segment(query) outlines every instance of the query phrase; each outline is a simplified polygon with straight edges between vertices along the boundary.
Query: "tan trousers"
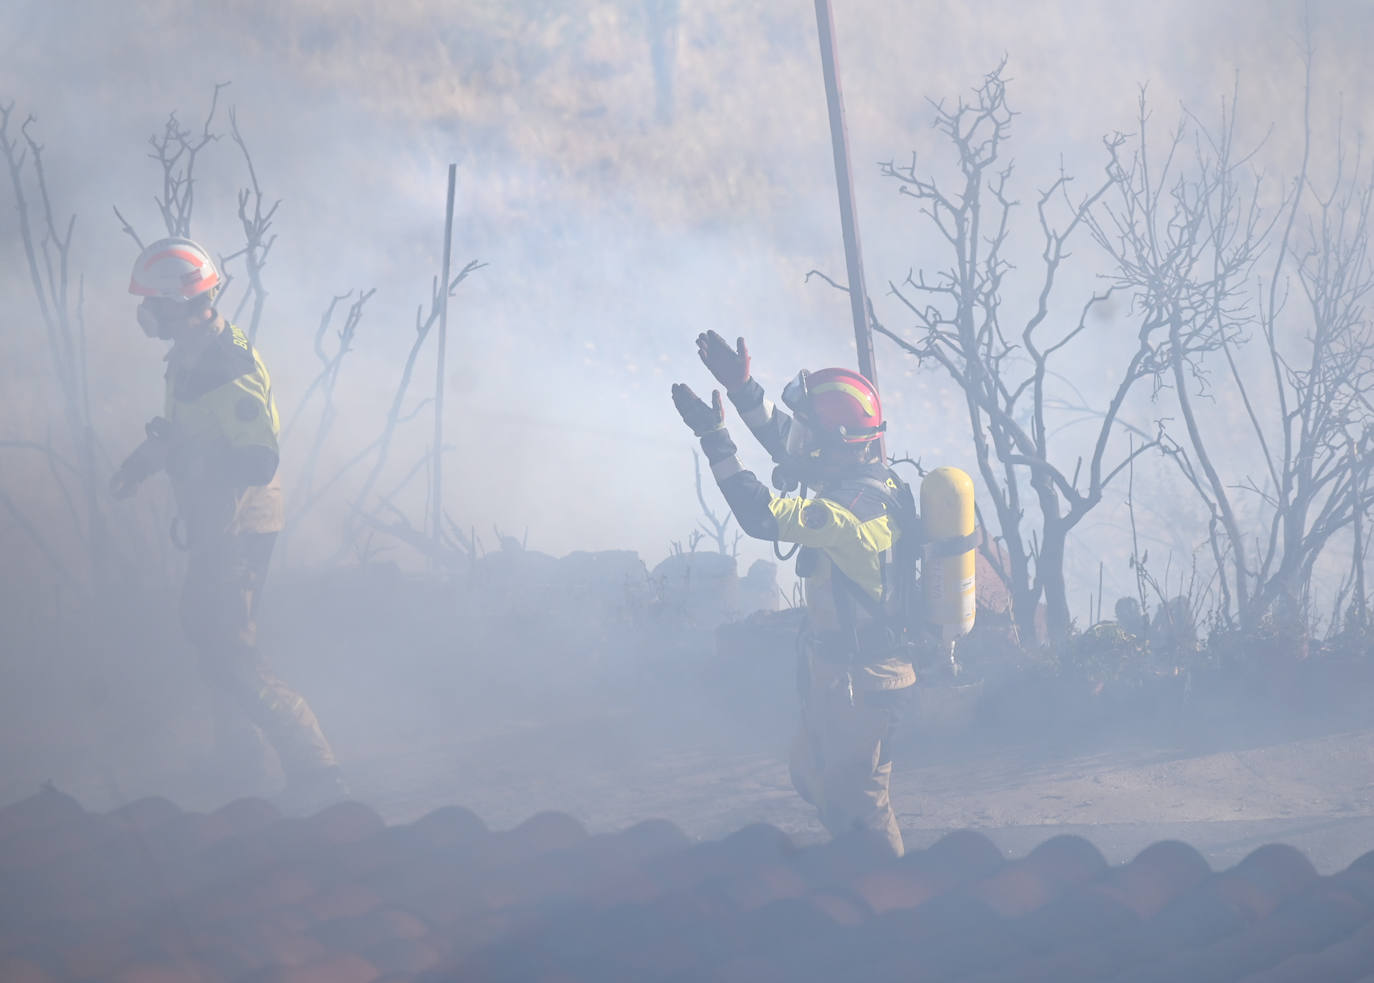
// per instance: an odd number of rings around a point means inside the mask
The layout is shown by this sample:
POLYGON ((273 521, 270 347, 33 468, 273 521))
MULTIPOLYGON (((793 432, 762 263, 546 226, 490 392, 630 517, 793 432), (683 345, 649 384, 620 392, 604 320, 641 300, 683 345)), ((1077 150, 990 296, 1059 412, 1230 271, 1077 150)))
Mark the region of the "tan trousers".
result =
POLYGON ((802 675, 803 701, 800 731, 793 743, 790 764, 792 783, 801 796, 817 808, 822 823, 834 837, 865 828, 885 836, 896 857, 904 853, 901 833, 890 803, 889 786, 892 765, 886 750, 894 715, 891 705, 897 691, 854 690, 850 699, 852 681, 844 666, 810 658, 809 672, 802 675))
POLYGON ((275 541, 276 533, 240 533, 192 540, 180 611, 184 631, 197 651, 202 675, 218 700, 229 712, 245 718, 260 731, 279 759, 288 782, 309 781, 337 769, 337 760, 309 704, 270 669, 256 646, 255 606, 275 541))

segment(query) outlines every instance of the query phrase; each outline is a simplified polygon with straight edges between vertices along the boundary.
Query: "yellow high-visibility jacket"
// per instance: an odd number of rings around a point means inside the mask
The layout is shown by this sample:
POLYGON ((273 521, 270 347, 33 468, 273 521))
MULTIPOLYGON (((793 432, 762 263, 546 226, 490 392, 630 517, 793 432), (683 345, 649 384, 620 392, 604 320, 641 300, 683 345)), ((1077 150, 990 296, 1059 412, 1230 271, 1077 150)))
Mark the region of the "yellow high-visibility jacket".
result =
MULTIPOLYGON (((872 601, 853 612, 860 633, 873 616, 865 609, 890 603, 892 548, 905 531, 898 524, 897 479, 882 464, 856 465, 852 473, 827 482, 810 499, 779 497, 738 461, 731 441, 725 455, 711 462, 712 472, 742 531, 755 538, 795 543, 803 547, 798 567, 807 606, 808 627, 821 646, 841 649, 849 643, 838 607, 844 592, 852 586, 872 601), (834 571, 838 571, 849 583, 837 591, 834 571)), ((782 459, 792 418, 764 398, 762 388, 753 380, 744 391, 729 394, 753 434, 777 461, 782 459)), ((852 660, 856 673, 855 685, 873 689, 899 689, 913 684, 916 676, 909 660, 883 647, 862 647, 856 652, 835 651, 834 656, 852 660)), ((723 445, 718 437, 712 446, 723 445)))
POLYGON ((179 507, 193 544, 199 530, 215 533, 278 532, 284 527, 281 487, 277 476, 279 420, 267 368, 241 328, 228 324, 205 344, 193 350, 174 346, 167 358, 165 416, 171 424, 174 448, 169 468, 179 507))

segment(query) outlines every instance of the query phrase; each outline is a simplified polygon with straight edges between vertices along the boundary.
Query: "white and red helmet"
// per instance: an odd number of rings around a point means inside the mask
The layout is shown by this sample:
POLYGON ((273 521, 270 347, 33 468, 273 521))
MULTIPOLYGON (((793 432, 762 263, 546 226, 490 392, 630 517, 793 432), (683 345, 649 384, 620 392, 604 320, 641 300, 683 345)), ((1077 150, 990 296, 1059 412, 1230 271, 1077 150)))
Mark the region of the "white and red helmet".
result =
POLYGON ((134 265, 129 288, 129 293, 146 297, 158 297, 181 302, 189 301, 214 289, 220 284, 220 276, 213 261, 206 250, 189 238, 171 237, 152 243, 142 251, 134 265))

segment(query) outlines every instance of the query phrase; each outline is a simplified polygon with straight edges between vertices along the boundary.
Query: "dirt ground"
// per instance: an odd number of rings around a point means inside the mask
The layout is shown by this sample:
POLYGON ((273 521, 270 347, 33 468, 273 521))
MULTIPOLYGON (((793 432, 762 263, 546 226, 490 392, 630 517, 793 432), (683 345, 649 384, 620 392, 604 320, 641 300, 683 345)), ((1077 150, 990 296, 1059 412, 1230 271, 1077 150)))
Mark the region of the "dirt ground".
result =
MULTIPOLYGON (((1200 850, 1216 870, 1228 867, 1265 842, 1288 842, 1302 850, 1322 873, 1335 872, 1374 847, 1374 727, 1349 727, 1303 736, 1305 727, 1290 724, 1285 733, 1199 735, 1190 743, 1134 737, 1084 749, 1069 745, 965 746, 955 737, 903 742, 894 767, 893 801, 910 847, 926 846, 956 827, 982 830, 1011 856, 1020 856, 1057 833, 1078 833, 1096 844, 1110 862, 1126 862, 1151 842, 1182 839, 1200 850)), ((810 809, 788 784, 784 733, 771 742, 658 728, 649 721, 628 716, 547 726, 369 758, 359 750, 353 769, 359 793, 392 820, 410 819, 444 802, 462 802, 499 828, 514 825, 536 808, 565 810, 594 831, 618 829, 649 817, 670 818, 694 838, 718 838, 750 822, 770 822, 804 843, 825 835, 810 809)))
MULTIPOLYGON (((982 830, 1010 856, 1021 856, 1056 833, 1076 833, 1094 842, 1110 862, 1123 863, 1156 840, 1180 839, 1198 848, 1217 871, 1231 866, 1261 844, 1286 841, 1302 850, 1322 874, 1338 871, 1374 847, 1374 726, 1365 726, 1359 708, 1335 717, 1234 715, 1228 719, 1107 734, 1066 732, 1020 740, 979 729, 934 731, 911 728, 897 739, 892 798, 909 847, 924 847, 954 828, 982 830)), ((619 830, 647 818, 670 818, 691 837, 713 840, 752 822, 772 823, 803 844, 825 836, 811 809, 789 787, 785 755, 790 723, 781 712, 747 725, 686 701, 676 707, 604 708, 591 716, 534 704, 495 723, 469 716, 466 723, 426 734, 422 715, 408 722, 411 730, 337 727, 345 714, 335 712, 335 739, 357 795, 391 822, 407 822, 440 805, 458 803, 474 810, 494 828, 511 828, 539 810, 564 810, 594 832, 619 830)), ((189 807, 212 808, 227 792, 198 790, 170 776, 131 782, 145 794, 167 794, 189 807)))
MULTIPOLYGON (((647 818, 667 818, 693 838, 716 839, 752 822, 772 823, 803 844, 824 837, 811 809, 790 789, 785 757, 794 715, 786 679, 734 693, 712 686, 637 681, 613 692, 460 673, 433 677, 382 655, 346 674, 322 663, 285 664, 286 674, 309 696, 346 766, 356 796, 396 824, 446 804, 466 805, 497 829, 510 828, 540 810, 564 810, 594 832, 619 830, 647 818)), ((1225 869, 1265 842, 1288 842, 1302 850, 1322 873, 1338 871, 1374 847, 1374 698, 1359 694, 1334 710, 1310 705, 1300 713, 1242 700, 1088 728, 970 718, 940 726, 933 717, 907 725, 895 740, 893 801, 910 847, 927 845, 954 828, 978 828, 1014 857, 1059 833, 1083 834, 1112 862, 1126 862, 1151 842, 1177 838, 1198 847, 1215 869, 1225 869)), ((41 709, 46 701, 71 703, 70 695, 34 683, 28 704, 8 714, 0 763, 0 805, 25 797, 47 780, 97 811, 146 795, 165 795, 187 809, 210 809, 242 794, 273 795, 272 785, 211 780, 195 764, 206 743, 203 708, 142 692, 139 704, 117 689, 92 698, 96 711, 58 721, 41 709), (159 718, 172 705, 180 717, 159 718)), ((196 684, 190 668, 165 682, 172 689, 196 684)))

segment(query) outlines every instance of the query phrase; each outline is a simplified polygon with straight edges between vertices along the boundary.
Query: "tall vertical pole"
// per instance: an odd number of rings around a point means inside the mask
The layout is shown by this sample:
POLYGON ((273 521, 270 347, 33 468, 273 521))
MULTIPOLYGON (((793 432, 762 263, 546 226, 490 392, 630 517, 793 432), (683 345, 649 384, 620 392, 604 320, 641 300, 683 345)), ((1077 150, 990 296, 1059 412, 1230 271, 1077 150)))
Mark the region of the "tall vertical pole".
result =
POLYGON ((1359 631, 1363 632, 1369 627, 1365 578, 1364 511, 1362 507, 1365 479, 1360 475, 1358 454, 1354 440, 1349 442, 1352 473, 1351 489, 1353 525, 1353 597, 1354 611, 1359 631))
POLYGON ((838 75, 833 18, 829 0, 815 0, 815 6, 828 109, 849 289, 849 296, 860 372, 877 388, 878 383, 871 330, 867 313, 867 297, 864 279, 849 158, 846 124, 838 75))
POLYGON ((448 305, 452 233, 456 179, 456 164, 450 164, 448 171, 447 196, 441 279, 440 284, 435 403, 431 501, 433 515, 432 538, 436 543, 441 539, 443 526, 443 422, 448 305))

